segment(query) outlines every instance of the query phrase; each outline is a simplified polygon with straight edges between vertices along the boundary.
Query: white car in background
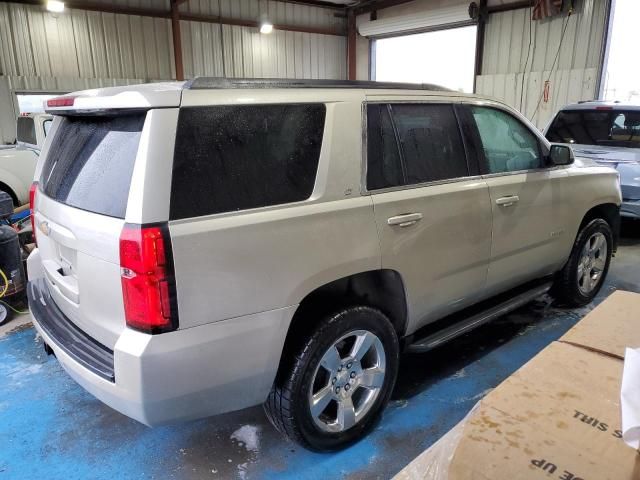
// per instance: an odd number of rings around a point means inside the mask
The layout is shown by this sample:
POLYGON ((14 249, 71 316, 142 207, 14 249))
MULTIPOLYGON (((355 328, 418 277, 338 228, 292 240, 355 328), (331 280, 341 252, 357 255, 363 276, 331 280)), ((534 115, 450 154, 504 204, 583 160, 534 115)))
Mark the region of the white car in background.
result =
POLYGON ((52 116, 44 114, 25 114, 17 118, 16 145, 10 145, 0 146, 0 191, 4 191, 11 196, 16 206, 25 204, 29 202, 29 190, 32 183, 37 160, 48 131, 52 123, 52 116))

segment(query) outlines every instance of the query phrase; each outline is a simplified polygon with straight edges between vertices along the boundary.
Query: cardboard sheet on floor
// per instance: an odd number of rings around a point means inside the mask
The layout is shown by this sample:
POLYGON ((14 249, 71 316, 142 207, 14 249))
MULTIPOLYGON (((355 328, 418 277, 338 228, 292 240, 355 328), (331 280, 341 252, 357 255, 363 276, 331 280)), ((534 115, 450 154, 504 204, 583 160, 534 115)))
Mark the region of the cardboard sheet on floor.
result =
POLYGON ((570 343, 624 359, 625 347, 635 348, 640 347, 640 294, 623 291, 616 291, 566 333, 559 341, 570 343))
POLYGON ((502 479, 621 480, 640 480, 640 454, 622 441, 620 410, 620 393, 624 347, 640 347, 640 295, 624 292, 615 292, 557 342, 551 344, 486 396, 464 420, 440 441, 421 455, 398 475, 399 479, 420 478, 456 480, 477 479, 497 480, 502 479))

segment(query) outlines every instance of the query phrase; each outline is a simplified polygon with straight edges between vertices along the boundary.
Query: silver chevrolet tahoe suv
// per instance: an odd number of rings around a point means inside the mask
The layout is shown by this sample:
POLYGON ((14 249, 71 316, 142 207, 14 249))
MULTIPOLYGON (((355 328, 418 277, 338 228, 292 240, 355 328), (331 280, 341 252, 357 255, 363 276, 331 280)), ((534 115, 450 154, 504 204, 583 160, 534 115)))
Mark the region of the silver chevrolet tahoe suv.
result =
POLYGON ((563 305, 587 304, 601 287, 615 249, 621 198, 616 170, 594 164, 575 165, 570 147, 550 145, 523 116, 501 103, 436 87, 335 81, 235 80, 200 78, 187 82, 109 88, 75 93, 47 101, 47 110, 55 119, 37 168, 32 194, 37 247, 28 259, 30 311, 47 348, 80 385, 111 407, 149 426, 197 418, 262 404, 275 428, 308 448, 324 451, 347 446, 372 428, 392 393, 402 350, 427 351, 550 290, 563 305))

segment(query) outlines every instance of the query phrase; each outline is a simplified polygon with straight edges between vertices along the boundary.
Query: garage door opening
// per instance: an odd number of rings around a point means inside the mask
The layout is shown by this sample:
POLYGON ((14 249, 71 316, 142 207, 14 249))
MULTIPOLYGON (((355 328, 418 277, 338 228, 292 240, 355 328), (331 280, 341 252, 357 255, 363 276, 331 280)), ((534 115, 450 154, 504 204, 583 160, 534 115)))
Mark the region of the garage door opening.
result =
POLYGON ((20 94, 17 94, 18 105, 20 114, 33 113, 40 113, 44 112, 44 101, 45 101, 60 95, 61 94, 35 94, 24 93, 20 94))
POLYGON ((603 81, 604 85, 602 96, 605 100, 618 100, 624 102, 640 102, 640 65, 637 61, 637 36, 638 20, 640 16, 640 2, 636 0, 615 0, 612 12, 611 32, 608 50, 608 58, 606 62, 603 81))
POLYGON ((379 39, 374 42, 373 50, 372 79, 379 81, 422 83, 432 83, 456 90, 469 93, 473 92, 477 26, 462 27, 410 35, 379 39))

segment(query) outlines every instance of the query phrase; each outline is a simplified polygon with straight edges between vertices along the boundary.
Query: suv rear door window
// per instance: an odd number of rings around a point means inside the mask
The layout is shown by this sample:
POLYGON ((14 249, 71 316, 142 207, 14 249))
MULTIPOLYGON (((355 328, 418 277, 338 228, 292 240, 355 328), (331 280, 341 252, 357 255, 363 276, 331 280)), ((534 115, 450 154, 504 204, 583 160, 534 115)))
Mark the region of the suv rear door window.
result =
POLYGON ((410 185, 441 180, 460 178, 469 176, 469 168, 457 119, 452 105, 444 104, 368 104, 367 109, 367 189, 372 190, 402 185, 410 185))
POLYGON ((311 196, 315 182, 323 136, 326 109, 324 104, 276 104, 268 105, 189 107, 180 109, 174 157, 170 214, 172 219, 186 218, 294 202, 306 200, 311 196))
POLYGON ((112 116, 69 116, 63 117, 50 146, 40 181, 43 192, 52 199, 70 206, 111 217, 124 218, 127 204, 133 169, 146 113, 112 116))
POLYGON ((469 171, 464 148, 458 124, 452 105, 438 104, 393 104, 391 108, 393 120, 397 130, 406 170, 406 184, 413 184, 464 177, 469 175, 469 171))
POLYGON ((640 148, 640 111, 598 110, 566 110, 558 113, 547 132, 546 136, 549 141, 561 143, 623 147, 640 148))
POLYGON ((368 104, 367 110, 367 189, 372 190, 392 187, 404 184, 400 153, 389 112, 389 106, 385 104, 368 104))

